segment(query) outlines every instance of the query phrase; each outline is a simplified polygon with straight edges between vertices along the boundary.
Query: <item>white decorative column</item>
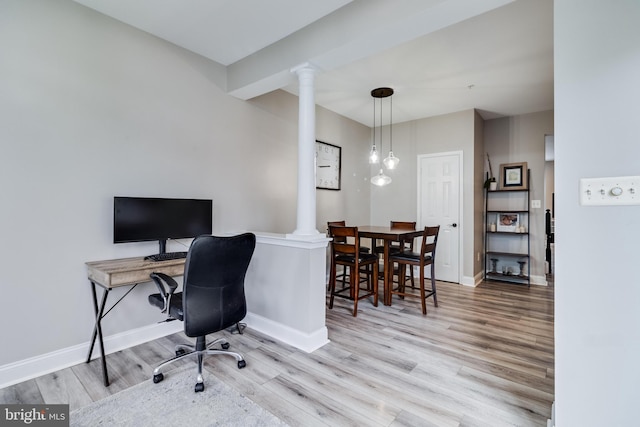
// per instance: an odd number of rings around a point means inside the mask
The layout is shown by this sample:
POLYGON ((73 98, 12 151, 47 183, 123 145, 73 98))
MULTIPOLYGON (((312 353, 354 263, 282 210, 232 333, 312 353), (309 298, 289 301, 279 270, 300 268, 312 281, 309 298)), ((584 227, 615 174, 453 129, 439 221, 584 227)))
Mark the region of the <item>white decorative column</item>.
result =
POLYGON ((298 177, 297 200, 297 228, 289 237, 307 239, 313 239, 324 236, 317 231, 316 226, 315 160, 315 116, 314 77, 316 68, 308 63, 304 63, 291 70, 297 74, 299 81, 299 111, 298 154, 298 177))

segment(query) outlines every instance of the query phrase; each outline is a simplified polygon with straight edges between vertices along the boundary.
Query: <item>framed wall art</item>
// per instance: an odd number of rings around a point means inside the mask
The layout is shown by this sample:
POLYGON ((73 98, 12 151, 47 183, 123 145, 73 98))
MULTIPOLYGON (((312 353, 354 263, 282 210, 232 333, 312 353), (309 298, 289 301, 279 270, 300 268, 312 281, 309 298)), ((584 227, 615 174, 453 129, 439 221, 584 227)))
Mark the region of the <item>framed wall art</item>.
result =
POLYGON ((526 190, 528 187, 528 170, 526 162, 516 163, 500 164, 500 189, 505 190, 526 190))

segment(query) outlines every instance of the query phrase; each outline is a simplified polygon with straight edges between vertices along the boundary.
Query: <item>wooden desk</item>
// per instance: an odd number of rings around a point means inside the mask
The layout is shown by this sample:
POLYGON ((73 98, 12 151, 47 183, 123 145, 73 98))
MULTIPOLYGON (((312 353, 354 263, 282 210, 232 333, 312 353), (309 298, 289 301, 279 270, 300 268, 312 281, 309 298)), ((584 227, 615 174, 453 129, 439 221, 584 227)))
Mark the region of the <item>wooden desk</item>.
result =
POLYGON ((423 230, 411 230, 391 228, 387 226, 368 226, 358 226, 358 233, 360 238, 372 238, 372 251, 375 246, 375 239, 380 239, 384 241, 384 253, 383 257, 384 275, 383 281, 384 283, 384 290, 383 301, 384 305, 391 305, 391 288, 393 280, 393 268, 389 264, 389 255, 391 242, 396 241, 408 241, 423 234, 423 230))
POLYGON ((88 279, 92 285, 93 304, 96 318, 87 359, 87 364, 91 359, 96 339, 99 338, 101 360, 105 387, 109 386, 109 382, 105 356, 103 339, 101 327, 101 320, 125 297, 140 283, 151 281, 150 276, 151 272, 159 272, 174 276, 183 276, 185 259, 180 259, 156 262, 144 259, 144 257, 137 257, 91 262, 87 262, 88 279), (109 291, 120 286, 132 286, 129 290, 105 312, 105 308, 109 291), (99 286, 103 288, 103 292, 100 305, 98 303, 96 288, 99 286))

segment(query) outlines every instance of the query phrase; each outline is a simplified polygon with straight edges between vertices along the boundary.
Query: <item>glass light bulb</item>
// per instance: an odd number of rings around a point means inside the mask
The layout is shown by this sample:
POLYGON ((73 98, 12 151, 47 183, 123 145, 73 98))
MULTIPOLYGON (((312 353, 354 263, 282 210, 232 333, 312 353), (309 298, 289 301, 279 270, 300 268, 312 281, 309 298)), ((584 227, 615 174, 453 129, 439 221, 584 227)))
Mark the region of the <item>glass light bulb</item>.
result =
POLYGON ((379 174, 371 178, 371 183, 377 186, 384 186, 389 184, 393 181, 392 180, 389 176, 387 176, 383 173, 383 169, 380 169, 379 174))
POLYGON ((400 160, 399 158, 395 157, 392 151, 390 151, 388 157, 383 160, 384 165, 387 169, 391 170, 396 168, 400 160))
POLYGON ((369 163, 371 164, 375 164, 379 163, 379 160, 380 158, 376 149, 376 147, 377 146, 373 145, 369 156, 369 163))

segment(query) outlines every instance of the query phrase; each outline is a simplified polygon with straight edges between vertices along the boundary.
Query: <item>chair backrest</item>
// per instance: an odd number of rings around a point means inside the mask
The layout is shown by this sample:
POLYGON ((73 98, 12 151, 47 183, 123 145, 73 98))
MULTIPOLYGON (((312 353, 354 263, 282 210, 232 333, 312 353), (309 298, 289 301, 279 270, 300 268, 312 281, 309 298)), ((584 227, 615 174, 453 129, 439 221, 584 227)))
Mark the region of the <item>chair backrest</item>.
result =
POLYGON ((333 255, 354 255, 359 253, 359 249, 358 228, 345 226, 329 225, 329 234, 333 239, 331 247, 333 255), (350 237, 354 239, 347 239, 350 237))
POLYGON ((394 221, 390 221, 390 228, 411 230, 416 230, 416 222, 412 222, 394 221))
MULTIPOLYGON (((331 226, 346 226, 346 221, 342 220, 344 221, 331 221, 327 223, 327 230, 328 236, 333 238, 335 242, 336 237, 331 234, 331 226)), ((344 241, 347 239, 343 238, 340 240, 344 241)))
POLYGON ((343 221, 331 221, 327 223, 328 225, 328 227, 333 225, 334 226, 346 226, 346 221, 342 220, 343 221))
MULTIPOLYGON (((395 229, 412 230, 416 230, 416 222, 390 221, 390 228, 395 229)), ((400 247, 409 250, 413 250, 413 238, 407 242, 404 241, 400 242, 400 247)))
POLYGON ((183 283, 183 305, 185 334, 190 337, 196 337, 219 331, 240 322, 246 315, 246 303, 244 289, 244 282, 247 270, 255 248, 256 238, 251 232, 227 237, 211 236, 200 236, 193 240, 187 255, 183 283))
POLYGON ((436 248, 439 231, 440 225, 436 226, 426 226, 423 233, 422 237, 421 248, 421 254, 422 258, 423 258, 430 253, 431 258, 435 259, 436 248))

